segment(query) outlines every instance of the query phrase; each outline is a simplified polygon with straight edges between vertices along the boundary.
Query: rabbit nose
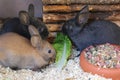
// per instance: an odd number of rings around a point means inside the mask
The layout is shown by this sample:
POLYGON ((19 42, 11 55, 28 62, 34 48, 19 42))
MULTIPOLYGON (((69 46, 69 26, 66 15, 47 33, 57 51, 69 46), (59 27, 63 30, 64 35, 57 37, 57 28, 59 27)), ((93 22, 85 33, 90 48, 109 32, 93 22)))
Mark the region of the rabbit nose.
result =
POLYGON ((49 64, 50 64, 55 62, 56 52, 57 51, 52 52, 55 53, 50 57, 49 64))

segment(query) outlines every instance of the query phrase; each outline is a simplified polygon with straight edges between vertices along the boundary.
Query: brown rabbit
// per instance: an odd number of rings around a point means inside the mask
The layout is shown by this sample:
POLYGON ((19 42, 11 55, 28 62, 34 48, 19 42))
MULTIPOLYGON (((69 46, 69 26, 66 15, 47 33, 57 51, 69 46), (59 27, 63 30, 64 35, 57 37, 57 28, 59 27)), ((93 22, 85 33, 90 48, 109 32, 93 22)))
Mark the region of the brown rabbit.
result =
POLYGON ((3 34, 0 37, 0 65, 5 66, 3 67, 8 67, 20 69, 29 69, 36 70, 48 64, 51 58, 54 58, 56 53, 54 49, 50 43, 44 40, 42 40, 41 36, 40 36, 38 31, 37 30, 34 26, 30 25, 29 28, 28 27, 31 36, 31 40, 30 41, 26 38, 20 35, 19 35, 16 33, 11 32, 3 34))

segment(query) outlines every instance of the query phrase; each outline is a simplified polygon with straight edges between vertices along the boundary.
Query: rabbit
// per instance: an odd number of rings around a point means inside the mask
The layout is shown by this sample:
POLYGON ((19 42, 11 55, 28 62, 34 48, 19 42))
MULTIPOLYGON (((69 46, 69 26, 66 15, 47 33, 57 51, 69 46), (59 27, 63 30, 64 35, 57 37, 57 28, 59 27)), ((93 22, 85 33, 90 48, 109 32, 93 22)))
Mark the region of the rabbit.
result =
POLYGON ((28 12, 24 11, 20 11, 19 14, 19 18, 17 17, 7 20, 3 25, 2 30, 1 28, 0 34, 3 34, 7 32, 14 32, 19 34, 29 39, 30 39, 30 35, 28 29, 28 25, 32 25, 36 27, 38 29, 40 36, 41 34, 42 39, 47 39, 49 34, 49 32, 46 25, 40 20, 38 20, 38 19, 34 17, 34 8, 33 4, 30 4, 28 8, 28 12))
POLYGON ((13 69, 25 69, 38 70, 42 67, 47 65, 50 61, 50 60, 55 58, 55 54, 56 54, 55 50, 51 44, 47 41, 42 39, 41 36, 40 36, 38 31, 34 26, 30 25, 29 25, 28 29, 30 33, 31 37, 31 39, 29 40, 26 38, 16 33, 12 32, 10 32, 0 35, 0 65, 2 65, 4 67, 9 67, 13 69))
MULTIPOLYGON (((81 51, 91 45, 95 46, 101 44, 107 43, 116 44, 120 45, 120 27, 114 23, 107 20, 99 20, 89 21, 89 9, 88 5, 85 5, 75 17, 71 19, 66 21, 63 25, 62 28, 62 32, 69 37, 73 44, 77 49, 77 50, 81 51)), ((79 53, 78 57, 80 55, 79 53)))

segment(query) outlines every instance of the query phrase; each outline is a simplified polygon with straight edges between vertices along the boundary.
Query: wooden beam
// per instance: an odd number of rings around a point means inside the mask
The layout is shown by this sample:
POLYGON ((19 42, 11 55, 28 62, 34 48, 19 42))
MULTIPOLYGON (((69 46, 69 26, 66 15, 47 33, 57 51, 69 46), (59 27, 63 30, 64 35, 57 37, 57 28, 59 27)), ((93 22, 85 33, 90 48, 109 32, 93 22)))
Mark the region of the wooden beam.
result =
MULTIPOLYGON (((54 23, 59 22, 63 22, 72 18, 75 17, 76 14, 74 13, 66 14, 62 14, 56 13, 58 14, 50 13, 45 13, 47 14, 43 14, 43 22, 48 23, 54 23)), ((120 11, 118 12, 113 12, 115 11, 111 12, 99 12, 91 13, 90 15, 90 19, 99 19, 112 20, 120 20, 120 11)))
POLYGON ((46 24, 47 27, 50 32, 59 31, 61 31, 62 25, 63 24, 46 24))
MULTIPOLYGON (((75 4, 73 5, 44 5, 43 7, 43 11, 44 13, 49 12, 53 12, 51 13, 56 12, 64 12, 62 13, 69 12, 74 12, 82 10, 80 9, 83 8, 84 5, 75 4)), ((89 5, 89 10, 92 11, 120 11, 120 4, 115 4, 117 5, 89 5)))
POLYGON ((101 12, 91 13, 90 18, 91 19, 102 19, 114 21, 120 21, 120 12, 116 12, 112 11, 114 12, 101 12))
POLYGON ((51 22, 49 23, 54 22, 52 23, 57 22, 63 22, 73 17, 75 15, 73 14, 58 14, 60 13, 56 14, 52 13, 54 14, 50 13, 47 13, 49 14, 43 14, 43 22, 47 23, 51 22))
POLYGON ((42 0, 43 4, 120 4, 120 0, 42 0))

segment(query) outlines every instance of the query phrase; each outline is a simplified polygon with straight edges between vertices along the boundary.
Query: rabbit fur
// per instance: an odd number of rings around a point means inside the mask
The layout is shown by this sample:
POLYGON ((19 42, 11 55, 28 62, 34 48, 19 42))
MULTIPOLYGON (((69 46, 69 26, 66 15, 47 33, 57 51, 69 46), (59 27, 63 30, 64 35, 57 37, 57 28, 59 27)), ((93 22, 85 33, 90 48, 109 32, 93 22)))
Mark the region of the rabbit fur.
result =
POLYGON ((62 27, 62 32, 67 35, 68 35, 68 36, 76 47, 77 49, 81 51, 87 47, 91 45, 95 45, 93 46, 100 44, 109 43, 114 44, 118 44, 119 46, 120 42, 120 27, 116 25, 116 24, 106 20, 99 20, 89 21, 89 14, 88 5, 87 5, 83 7, 77 15, 73 18, 65 22, 62 27))
POLYGON ((15 69, 13 68, 22 69, 29 69, 36 70, 48 64, 51 59, 54 58, 56 53, 54 49, 51 44, 47 41, 42 39, 41 36, 40 36, 38 31, 34 26, 30 25, 28 28, 31 36, 31 39, 29 40, 26 38, 16 33, 12 32, 5 33, 1 35, 0 36, 0 65, 4 66, 5 67, 9 67, 15 69))

